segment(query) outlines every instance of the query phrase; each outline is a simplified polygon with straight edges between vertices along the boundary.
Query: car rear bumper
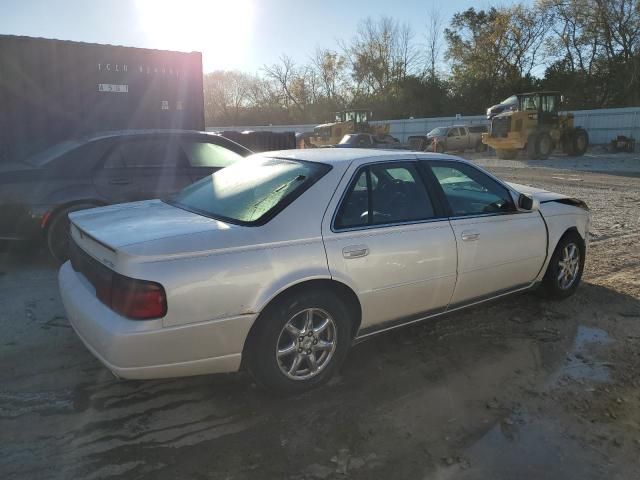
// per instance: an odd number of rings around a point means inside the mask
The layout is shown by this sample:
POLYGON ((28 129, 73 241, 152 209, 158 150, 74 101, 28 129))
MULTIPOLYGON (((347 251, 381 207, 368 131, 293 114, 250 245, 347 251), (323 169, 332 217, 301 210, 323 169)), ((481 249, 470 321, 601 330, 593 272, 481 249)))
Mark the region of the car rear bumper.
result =
POLYGON ((133 379, 144 379, 174 377, 238 371, 240 365, 244 340, 257 315, 253 314, 213 321, 169 327, 162 327, 162 319, 141 321, 130 320, 115 313, 97 299, 90 283, 67 262, 61 268, 59 274, 59 286, 62 299, 69 321, 77 334, 89 350, 110 370, 118 377, 133 379))

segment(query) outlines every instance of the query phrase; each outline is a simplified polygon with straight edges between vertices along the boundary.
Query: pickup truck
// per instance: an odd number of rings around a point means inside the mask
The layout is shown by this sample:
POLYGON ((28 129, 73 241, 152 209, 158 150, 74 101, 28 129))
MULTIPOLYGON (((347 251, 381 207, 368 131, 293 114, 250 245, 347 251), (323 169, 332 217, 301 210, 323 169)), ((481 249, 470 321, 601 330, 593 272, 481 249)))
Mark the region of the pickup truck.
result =
POLYGON ((482 143, 481 134, 488 131, 487 125, 455 125, 448 127, 439 127, 432 130, 427 135, 411 136, 407 139, 413 148, 425 151, 433 151, 441 153, 447 151, 464 151, 470 149, 481 152, 486 150, 486 145, 482 143))

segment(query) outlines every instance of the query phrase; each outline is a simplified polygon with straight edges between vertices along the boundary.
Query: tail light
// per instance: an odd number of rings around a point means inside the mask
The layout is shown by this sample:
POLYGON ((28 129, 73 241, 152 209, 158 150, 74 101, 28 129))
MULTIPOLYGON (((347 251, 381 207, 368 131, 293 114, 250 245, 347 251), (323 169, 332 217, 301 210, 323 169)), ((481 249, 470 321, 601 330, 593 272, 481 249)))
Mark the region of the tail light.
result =
POLYGON ((132 279, 118 274, 114 274, 111 287, 111 298, 110 305, 111 309, 123 316, 128 318, 140 320, 158 318, 165 316, 167 311, 166 296, 164 289, 160 284, 153 282, 132 279))
POLYGON ((119 314, 130 319, 139 320, 144 320, 164 317, 167 312, 166 292, 160 283, 129 278, 115 272, 88 255, 72 241, 71 248, 71 263, 74 270, 84 275, 95 289, 98 300, 119 314))
POLYGON ((96 295, 99 300, 117 313, 130 319, 141 320, 159 318, 165 316, 167 311, 166 295, 163 287, 157 283, 129 278, 114 272, 108 280, 96 285, 96 295))

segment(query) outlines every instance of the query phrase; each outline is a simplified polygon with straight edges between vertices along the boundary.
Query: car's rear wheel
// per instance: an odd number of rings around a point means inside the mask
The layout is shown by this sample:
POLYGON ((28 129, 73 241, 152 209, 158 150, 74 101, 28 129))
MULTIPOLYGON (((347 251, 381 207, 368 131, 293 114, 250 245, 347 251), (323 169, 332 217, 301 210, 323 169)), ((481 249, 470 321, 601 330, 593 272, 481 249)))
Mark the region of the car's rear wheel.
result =
POLYGON ((584 242, 580 236, 574 232, 569 232, 562 237, 555 249, 542 282, 542 292, 546 297, 554 299, 560 299, 565 298, 573 294, 580 283, 583 271, 585 258, 585 249, 584 242))
POLYGON ((47 246, 50 253, 57 262, 62 263, 69 259, 70 252, 70 244, 71 240, 70 229, 70 222, 68 217, 69 213, 77 211, 96 207, 98 205, 82 203, 74 205, 66 208, 60 211, 50 220, 46 235, 47 246))
POLYGON ((299 393, 316 387, 328 381, 344 361, 352 340, 351 323, 348 310, 339 297, 329 291, 309 291, 287 295, 277 300, 260 315, 249 337, 244 353, 248 368, 258 383, 271 390, 284 393, 299 393))
POLYGON ((475 152, 480 153, 485 152, 487 149, 487 145, 481 141, 477 143, 475 147, 475 152))

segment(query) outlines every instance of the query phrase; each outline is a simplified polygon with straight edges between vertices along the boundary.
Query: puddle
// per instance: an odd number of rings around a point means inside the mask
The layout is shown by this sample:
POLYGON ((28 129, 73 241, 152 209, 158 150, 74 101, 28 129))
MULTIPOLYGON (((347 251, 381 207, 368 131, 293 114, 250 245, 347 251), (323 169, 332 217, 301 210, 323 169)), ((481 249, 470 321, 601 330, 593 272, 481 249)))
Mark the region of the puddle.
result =
POLYGON ((498 423, 463 454, 471 468, 446 475, 440 474, 439 478, 474 479, 555 478, 583 480, 601 478, 601 470, 606 463, 606 459, 595 452, 587 450, 578 441, 567 436, 558 424, 547 419, 532 418, 525 414, 515 414, 498 423))
POLYGON ((571 349, 567 355, 565 364, 549 378, 548 386, 554 386, 568 378, 581 381, 586 380, 598 382, 608 382, 610 379, 610 370, 608 364, 593 359, 592 350, 594 346, 610 344, 613 341, 603 329, 579 326, 571 349))

